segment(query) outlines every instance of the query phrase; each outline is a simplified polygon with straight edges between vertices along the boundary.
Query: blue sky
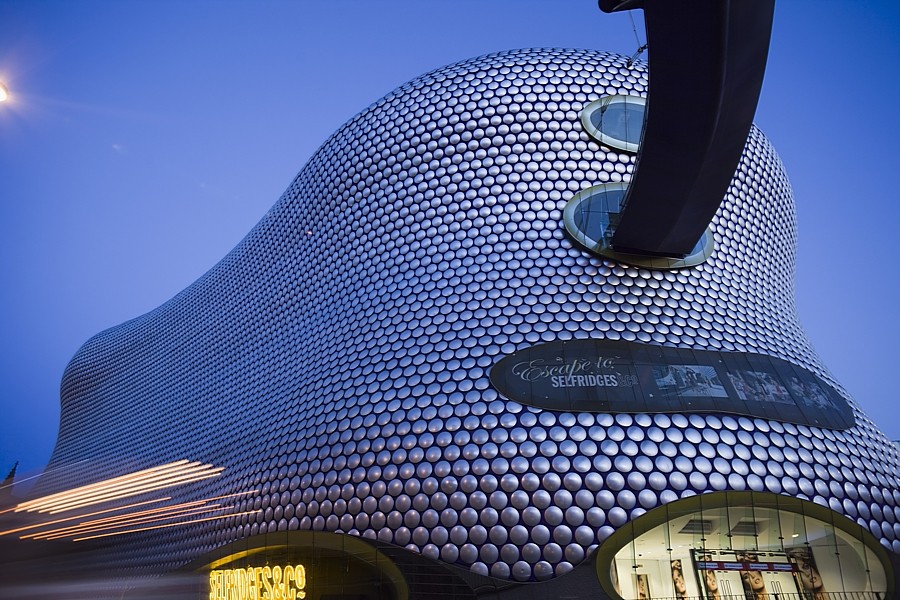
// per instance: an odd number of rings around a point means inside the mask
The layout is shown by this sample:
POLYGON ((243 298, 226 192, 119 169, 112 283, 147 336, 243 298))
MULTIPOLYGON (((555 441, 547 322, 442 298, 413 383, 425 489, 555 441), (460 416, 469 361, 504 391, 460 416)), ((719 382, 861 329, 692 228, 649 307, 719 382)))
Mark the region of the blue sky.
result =
MULTIPOLYGON (((298 2, 0 0, 0 78, 14 96, 0 114, 0 472, 19 460, 22 475, 38 473, 52 452, 58 424, 58 388, 63 369, 77 348, 93 334, 151 310, 187 286, 224 256, 274 203, 316 148, 346 120, 398 85, 433 68, 489 52, 520 47, 578 47, 632 54, 637 45, 629 16, 601 14, 593 0, 458 0, 451 3, 426 0, 298 2)), ((780 0, 757 122, 781 154, 794 187, 799 218, 798 307, 800 318, 823 360, 891 439, 900 439, 895 360, 900 300, 895 242, 900 213, 895 178, 900 168, 900 3, 895 1, 780 0)))

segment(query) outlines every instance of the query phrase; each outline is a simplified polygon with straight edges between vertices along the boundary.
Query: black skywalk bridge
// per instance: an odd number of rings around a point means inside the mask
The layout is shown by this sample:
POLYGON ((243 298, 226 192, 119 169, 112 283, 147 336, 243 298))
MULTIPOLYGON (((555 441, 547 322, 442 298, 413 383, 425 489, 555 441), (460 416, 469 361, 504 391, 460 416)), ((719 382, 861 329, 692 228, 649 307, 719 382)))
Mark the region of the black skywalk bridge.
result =
POLYGON ((617 252, 676 257, 689 255, 721 203, 734 174, 751 127, 765 72, 775 0, 599 0, 600 8, 606 12, 643 8, 649 49, 649 90, 643 132, 634 172, 625 197, 621 219, 612 238, 612 248, 617 252))

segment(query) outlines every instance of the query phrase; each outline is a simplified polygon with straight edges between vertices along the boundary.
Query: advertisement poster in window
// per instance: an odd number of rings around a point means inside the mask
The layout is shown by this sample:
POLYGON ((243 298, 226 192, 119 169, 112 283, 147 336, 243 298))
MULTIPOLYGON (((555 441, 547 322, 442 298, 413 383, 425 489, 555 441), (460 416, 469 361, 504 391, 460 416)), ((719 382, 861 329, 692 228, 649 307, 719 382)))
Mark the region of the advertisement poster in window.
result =
POLYGON ((636 600, 650 600, 649 578, 647 574, 637 574, 633 575, 636 594, 636 600))
POLYGON ((786 597, 797 598, 800 590, 796 580, 796 566, 784 552, 759 552, 755 550, 705 550, 691 552, 701 589, 701 596, 709 600, 718 600, 740 598, 747 600, 778 600, 786 597))
POLYGON ((615 592, 622 598, 622 592, 619 580, 618 570, 616 561, 614 560, 611 564, 611 578, 615 592))
POLYGON ((674 597, 679 600, 686 600, 688 596, 682 560, 671 560, 671 569, 673 585, 675 593, 674 597))
POLYGON ((752 567, 756 564, 759 564, 759 558, 757 554, 752 552, 736 552, 736 560, 743 563, 747 564, 750 568, 740 571, 740 575, 745 597, 748 600, 771 600, 763 576, 763 571, 752 567))
POLYGON ((801 546, 786 549, 787 555, 796 567, 795 576, 797 580, 798 587, 804 592, 804 596, 812 600, 828 600, 828 593, 824 585, 814 557, 812 548, 807 546, 801 546))
POLYGON ((721 600, 721 595, 716 567, 718 566, 718 561, 714 561, 712 554, 701 554, 695 558, 698 560, 697 565, 699 572, 703 595, 706 600, 721 600))

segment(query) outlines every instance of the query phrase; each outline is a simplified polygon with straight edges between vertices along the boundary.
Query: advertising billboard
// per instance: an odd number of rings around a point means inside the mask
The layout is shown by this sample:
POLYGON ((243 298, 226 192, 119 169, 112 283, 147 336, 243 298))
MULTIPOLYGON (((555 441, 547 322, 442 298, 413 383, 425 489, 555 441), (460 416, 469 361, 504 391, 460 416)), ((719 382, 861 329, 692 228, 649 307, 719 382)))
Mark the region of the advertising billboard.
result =
POLYGON ((502 395, 521 404, 554 410, 613 413, 687 413, 710 412, 749 416, 834 429, 846 429, 854 425, 852 409, 841 395, 823 380, 808 370, 783 360, 760 354, 663 347, 620 341, 588 339, 550 342, 521 350, 500 360, 491 368, 490 381, 502 395))

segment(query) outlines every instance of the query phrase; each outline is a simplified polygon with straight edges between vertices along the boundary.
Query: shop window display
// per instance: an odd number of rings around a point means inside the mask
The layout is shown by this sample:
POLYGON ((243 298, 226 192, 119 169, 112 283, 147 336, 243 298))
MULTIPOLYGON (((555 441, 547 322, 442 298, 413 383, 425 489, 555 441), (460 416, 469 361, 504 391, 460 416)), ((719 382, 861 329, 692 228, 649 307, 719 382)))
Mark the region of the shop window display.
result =
POLYGON ((610 543, 613 549, 598 553, 597 566, 602 584, 623 599, 661 598, 723 600, 727 598, 742 598, 748 600, 823 600, 847 597, 862 600, 887 598, 890 568, 884 551, 870 534, 857 524, 826 508, 808 501, 756 492, 726 492, 688 498, 657 509, 635 520, 629 531, 620 530, 621 543, 610 543))

